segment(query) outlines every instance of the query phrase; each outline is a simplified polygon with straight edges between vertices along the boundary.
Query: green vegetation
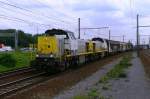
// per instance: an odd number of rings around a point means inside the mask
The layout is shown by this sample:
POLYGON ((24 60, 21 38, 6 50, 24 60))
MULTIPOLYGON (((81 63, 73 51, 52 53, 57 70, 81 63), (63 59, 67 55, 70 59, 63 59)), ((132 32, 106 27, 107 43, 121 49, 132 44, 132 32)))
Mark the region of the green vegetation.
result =
POLYGON ((1 54, 0 60, 0 64, 3 66, 10 68, 11 67, 15 67, 16 65, 16 59, 11 55, 6 53, 2 55, 1 54))
POLYGON ((102 87, 103 90, 109 90, 110 88, 110 86, 106 84, 105 83, 102 87))
POLYGON ((93 97, 94 99, 98 97, 99 95, 97 91, 97 89, 93 88, 95 89, 91 89, 91 90, 88 94, 89 97, 93 97))
POLYGON ((8 52, 4 53, 0 53, 0 72, 3 73, 1 72, 6 72, 12 70, 19 69, 20 68, 29 66, 30 62, 30 61, 34 59, 35 54, 33 52, 33 57, 31 57, 31 52, 8 52))
POLYGON ((123 58, 120 62, 119 64, 118 64, 104 76, 101 78, 99 82, 102 83, 107 83, 109 79, 111 79, 115 78, 115 79, 119 78, 123 78, 127 76, 125 72, 125 69, 132 65, 130 62, 130 61, 132 57, 130 56, 127 56, 123 57, 123 58))
MULTIPOLYGON (((127 77, 126 72, 125 74, 125 69, 132 65, 130 62, 130 61, 132 58, 131 56, 127 55, 125 56, 124 56, 122 60, 116 65, 115 64, 114 68, 109 71, 106 75, 102 77, 98 83, 96 83, 96 85, 100 83, 103 83, 101 84, 102 86, 102 88, 100 89, 104 90, 109 90, 111 86, 109 83, 106 83, 111 79, 115 79, 127 77)), ((107 99, 105 97, 101 95, 100 90, 99 91, 95 88, 91 89, 87 94, 88 95, 80 95, 73 97, 73 99, 107 99)), ((112 97, 110 96, 108 99, 112 99, 112 97)))
POLYGON ((76 96, 72 99, 90 99, 88 96, 84 95, 79 95, 77 96, 76 96))
POLYGON ((105 97, 104 97, 99 93, 97 89, 93 88, 94 89, 91 89, 89 93, 87 94, 89 95, 79 95, 72 98, 74 99, 105 99, 105 97))
MULTIPOLYGON (((30 33, 25 33, 24 31, 20 30, 18 30, 18 46, 21 47, 29 47, 29 44, 36 44, 37 42, 37 38, 39 35, 40 34, 34 35, 33 35, 30 33)), ((14 37, 0 37, 0 43, 4 43, 4 44, 12 47, 16 46, 14 44, 15 40, 14 37)), ((4 34, 11 33, 15 33, 16 31, 16 29, 7 29, 5 30, 0 30, 0 33, 6 33, 4 34)))

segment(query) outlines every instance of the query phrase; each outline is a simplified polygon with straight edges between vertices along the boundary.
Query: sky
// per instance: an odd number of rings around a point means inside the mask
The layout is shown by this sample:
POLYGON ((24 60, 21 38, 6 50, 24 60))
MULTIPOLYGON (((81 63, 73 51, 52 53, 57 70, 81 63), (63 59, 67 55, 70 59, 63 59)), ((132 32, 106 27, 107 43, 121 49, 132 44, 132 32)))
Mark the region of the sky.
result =
MULTIPOLYGON (((85 30, 81 29, 81 38, 84 39, 89 39, 95 37, 99 37, 108 38, 109 30, 111 30, 111 39, 116 40, 123 41, 123 34, 125 37, 124 39, 127 43, 130 39, 134 44, 136 40, 136 18, 137 12, 139 15, 139 24, 142 25, 150 25, 150 11, 149 7, 150 3, 150 0, 0 0, 0 29, 4 29, 13 28, 25 31, 27 33, 35 34, 39 33, 43 33, 45 30, 53 28, 58 28, 72 31, 74 32, 76 37, 78 36, 78 18, 81 18, 81 28, 92 27, 96 28, 103 27, 109 27, 109 29, 93 30, 85 30)), ((140 28, 140 35, 149 35, 150 28, 140 28)), ((141 36, 141 43, 147 43, 149 38, 148 36, 141 36)))

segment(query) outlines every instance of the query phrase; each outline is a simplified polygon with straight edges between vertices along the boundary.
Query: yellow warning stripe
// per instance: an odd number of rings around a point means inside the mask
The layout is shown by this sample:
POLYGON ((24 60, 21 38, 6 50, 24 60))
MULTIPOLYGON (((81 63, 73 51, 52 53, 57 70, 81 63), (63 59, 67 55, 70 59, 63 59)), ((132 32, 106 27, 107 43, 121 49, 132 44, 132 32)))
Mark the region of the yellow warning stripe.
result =
MULTIPOLYGON (((106 50, 102 50, 95 52, 91 52, 81 53, 75 56, 80 56, 92 54, 104 52, 108 51, 106 50)), ((66 55, 66 57, 72 57, 72 55, 66 55)))

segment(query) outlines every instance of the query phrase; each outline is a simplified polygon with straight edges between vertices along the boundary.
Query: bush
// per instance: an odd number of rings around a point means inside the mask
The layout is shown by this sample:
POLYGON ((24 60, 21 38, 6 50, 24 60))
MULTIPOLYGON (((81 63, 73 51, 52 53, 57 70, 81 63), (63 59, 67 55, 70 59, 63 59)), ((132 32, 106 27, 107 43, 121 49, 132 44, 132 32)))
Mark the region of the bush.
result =
POLYGON ((17 60, 16 62, 16 60, 12 55, 8 54, 3 54, 0 58, 0 65, 4 66, 9 68, 17 66, 16 65, 17 60))

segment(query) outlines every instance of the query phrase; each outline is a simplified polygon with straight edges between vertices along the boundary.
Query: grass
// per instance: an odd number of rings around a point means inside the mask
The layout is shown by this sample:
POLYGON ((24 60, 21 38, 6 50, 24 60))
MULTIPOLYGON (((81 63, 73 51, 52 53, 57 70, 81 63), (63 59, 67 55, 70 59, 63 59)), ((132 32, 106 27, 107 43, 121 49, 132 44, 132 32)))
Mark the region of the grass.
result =
POLYGON ((128 55, 128 56, 123 57, 123 59, 121 60, 119 64, 115 65, 115 67, 109 71, 106 75, 101 78, 99 82, 102 83, 107 83, 109 79, 111 79, 115 78, 115 79, 119 78, 123 78, 127 77, 126 72, 125 74, 125 69, 132 65, 130 62, 130 61, 132 57, 128 55))
POLYGON ((91 90, 88 94, 88 96, 92 98, 93 96, 94 99, 99 97, 99 95, 97 91, 97 89, 93 88, 95 89, 91 89, 91 90))
POLYGON ((104 90, 109 90, 110 88, 111 87, 105 84, 102 86, 103 91, 104 90))
MULTIPOLYGON (((22 52, 16 51, 18 52, 10 52, 0 53, 0 60, 1 58, 0 63, 0 73, 7 72, 8 71, 17 69, 29 66, 30 65, 30 61, 34 59, 34 57, 31 57, 31 52, 22 52), (3 58, 3 62, 2 60, 3 58)), ((34 56, 35 56, 34 52, 33 55, 34 56)))
POLYGON ((77 95, 79 96, 74 96, 73 99, 90 99, 88 96, 84 95, 77 95))
MULTIPOLYGON (((131 66, 132 64, 130 62, 132 58, 132 56, 127 55, 125 56, 124 56, 122 60, 116 65, 115 65, 113 69, 112 69, 105 75, 99 80, 100 81, 98 82, 103 84, 102 89, 105 90, 109 90, 111 86, 112 85, 110 85, 107 83, 109 80, 114 78, 115 79, 127 77, 126 72, 125 74, 125 69, 131 66)), ((106 99, 106 97, 102 96, 100 92, 97 92, 99 91, 95 88, 91 89, 87 94, 88 95, 78 95, 73 97, 73 99, 106 99)), ((111 99, 111 98, 112 97, 108 98, 111 99)))
POLYGON ((104 97, 99 93, 97 89, 94 88, 90 90, 87 95, 78 95, 73 97, 73 99, 105 99, 105 97, 104 97))

